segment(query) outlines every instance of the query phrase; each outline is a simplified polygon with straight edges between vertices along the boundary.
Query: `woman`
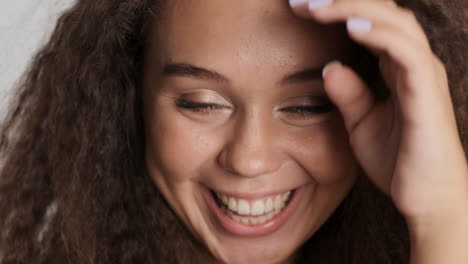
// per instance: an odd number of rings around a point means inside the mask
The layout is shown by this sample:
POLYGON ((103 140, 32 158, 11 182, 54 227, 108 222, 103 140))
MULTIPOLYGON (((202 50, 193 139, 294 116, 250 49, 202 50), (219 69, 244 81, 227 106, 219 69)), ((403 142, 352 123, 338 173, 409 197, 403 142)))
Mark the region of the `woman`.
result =
POLYGON ((468 239, 467 163, 455 116, 466 146, 466 51, 467 29, 462 17, 467 8, 462 2, 405 1, 404 5, 382 0, 290 1, 223 1, 211 0, 147 1, 83 0, 62 16, 49 43, 39 52, 24 80, 2 132, 2 162, 0 198, 1 263, 439 263, 463 263, 468 261, 464 246, 468 239), (450 91, 457 110, 454 114, 450 91), (428 39, 418 21, 426 28, 428 39))

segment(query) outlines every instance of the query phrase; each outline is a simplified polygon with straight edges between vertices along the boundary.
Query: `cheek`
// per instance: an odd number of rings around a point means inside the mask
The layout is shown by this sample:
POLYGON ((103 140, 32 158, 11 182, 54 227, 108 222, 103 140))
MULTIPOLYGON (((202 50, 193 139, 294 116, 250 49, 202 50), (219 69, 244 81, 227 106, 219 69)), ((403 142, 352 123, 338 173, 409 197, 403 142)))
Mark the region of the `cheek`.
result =
POLYGON ((212 131, 195 126, 179 115, 177 115, 160 111, 159 114, 155 114, 151 120, 146 120, 149 127, 147 134, 147 162, 152 167, 157 169, 165 177, 170 179, 170 181, 183 181, 192 178, 198 177, 199 172, 204 165, 216 155, 215 146, 218 141, 212 131))
POLYGON ((349 178, 356 174, 357 170, 357 163, 350 147, 347 134, 344 126, 342 122, 338 117, 334 118, 300 132, 300 135, 296 135, 289 143, 291 151, 291 155, 314 179, 318 183, 324 185, 332 184, 342 182, 345 178, 349 178))

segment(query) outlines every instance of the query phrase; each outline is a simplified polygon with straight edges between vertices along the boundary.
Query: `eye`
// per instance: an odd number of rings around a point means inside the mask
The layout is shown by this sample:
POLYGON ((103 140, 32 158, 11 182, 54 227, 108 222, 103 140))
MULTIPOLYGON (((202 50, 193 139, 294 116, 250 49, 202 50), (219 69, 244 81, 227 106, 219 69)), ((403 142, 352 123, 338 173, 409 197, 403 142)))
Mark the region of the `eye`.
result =
POLYGON ((302 116, 319 114, 326 113, 332 111, 334 107, 332 103, 326 103, 328 104, 316 105, 309 105, 293 106, 287 107, 280 109, 280 111, 300 115, 302 116))
POLYGON ((311 95, 309 96, 300 96, 292 98, 288 100, 277 110, 280 114, 281 118, 287 123, 296 126, 308 126, 320 123, 326 120, 330 117, 329 113, 333 112, 336 107, 332 102, 327 96, 317 95, 311 95))
POLYGON ((197 111, 203 109, 207 109, 209 110, 222 108, 222 106, 216 104, 210 103, 204 103, 192 101, 190 101, 186 99, 179 99, 176 101, 176 105, 179 107, 187 109, 191 109, 197 111))
POLYGON ((289 115, 290 117, 303 119, 312 118, 322 114, 328 113, 334 110, 335 106, 330 102, 327 102, 327 103, 311 105, 304 105, 290 106, 282 108, 278 111, 280 111, 289 115))
POLYGON ((189 110, 198 114, 207 115, 215 111, 220 110, 227 108, 225 106, 213 103, 208 103, 196 102, 182 98, 177 100, 176 101, 176 105, 177 107, 189 110))

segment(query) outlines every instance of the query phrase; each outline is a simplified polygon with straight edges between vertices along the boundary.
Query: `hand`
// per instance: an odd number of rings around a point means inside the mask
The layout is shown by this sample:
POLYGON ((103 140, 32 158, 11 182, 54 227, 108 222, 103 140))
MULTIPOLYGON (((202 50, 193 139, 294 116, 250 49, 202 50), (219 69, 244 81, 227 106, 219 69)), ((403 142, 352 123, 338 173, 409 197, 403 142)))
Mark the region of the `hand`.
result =
MULTIPOLYGON (((409 222, 429 222, 433 219, 442 219, 446 220, 459 215, 468 215, 468 168, 467 161, 459 137, 444 65, 432 51, 427 37, 411 11, 397 6, 393 1, 377 0, 336 0, 328 5, 309 11, 306 3, 293 6, 295 1, 290 1, 297 15, 323 23, 347 22, 349 35, 355 41, 368 48, 378 57, 380 69, 390 91, 391 96, 386 101, 377 101, 362 79, 349 67, 334 63, 324 69, 324 87, 331 100, 335 103, 343 116, 350 139, 350 143, 357 159, 370 178, 381 190, 390 195, 397 207, 409 222)), ((311 5, 317 7, 326 0, 311 1, 311 5)))

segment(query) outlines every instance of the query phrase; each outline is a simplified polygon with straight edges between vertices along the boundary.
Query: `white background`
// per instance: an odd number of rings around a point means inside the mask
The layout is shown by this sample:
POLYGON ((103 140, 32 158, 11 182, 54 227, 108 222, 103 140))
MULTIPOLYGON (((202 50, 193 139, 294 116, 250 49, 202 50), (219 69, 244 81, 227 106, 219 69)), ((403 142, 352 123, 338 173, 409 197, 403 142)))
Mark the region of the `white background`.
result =
POLYGON ((4 112, 8 97, 11 93, 21 75, 25 70, 33 55, 47 40, 55 25, 57 19, 60 14, 73 3, 73 0, 0 0, 0 111, 4 112))

